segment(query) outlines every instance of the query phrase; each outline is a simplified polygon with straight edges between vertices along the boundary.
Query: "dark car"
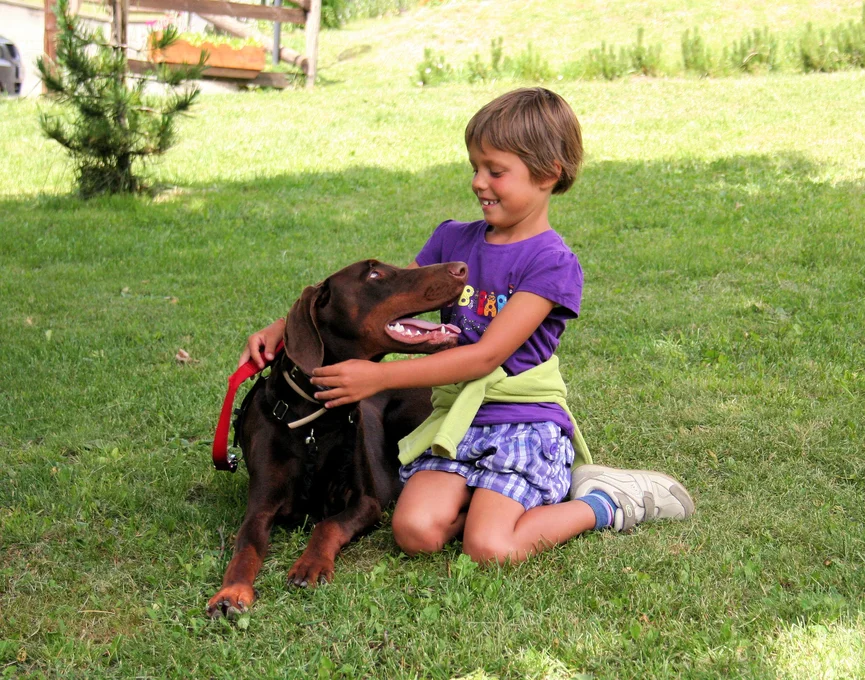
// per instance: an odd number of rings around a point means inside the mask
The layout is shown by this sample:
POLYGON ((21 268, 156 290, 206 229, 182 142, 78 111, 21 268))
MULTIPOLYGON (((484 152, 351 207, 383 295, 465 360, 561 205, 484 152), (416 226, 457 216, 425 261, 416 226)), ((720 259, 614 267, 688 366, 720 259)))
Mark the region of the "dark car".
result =
POLYGON ((24 76, 20 53, 12 42, 4 37, 0 36, 0 94, 17 95, 21 95, 22 84, 24 76))

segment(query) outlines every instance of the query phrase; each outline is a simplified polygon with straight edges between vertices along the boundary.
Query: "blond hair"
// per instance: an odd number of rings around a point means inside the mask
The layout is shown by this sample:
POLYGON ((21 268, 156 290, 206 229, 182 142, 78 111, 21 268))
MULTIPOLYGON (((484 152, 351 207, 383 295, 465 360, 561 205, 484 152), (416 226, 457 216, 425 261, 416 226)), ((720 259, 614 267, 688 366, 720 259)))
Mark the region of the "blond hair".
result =
POLYGON ((536 181, 559 177, 551 193, 564 193, 573 185, 582 162, 583 154, 580 125, 572 109, 560 95, 541 87, 517 89, 502 95, 481 108, 468 123, 465 133, 466 146, 476 145, 479 149, 485 145, 517 155, 527 167, 532 178, 536 181))

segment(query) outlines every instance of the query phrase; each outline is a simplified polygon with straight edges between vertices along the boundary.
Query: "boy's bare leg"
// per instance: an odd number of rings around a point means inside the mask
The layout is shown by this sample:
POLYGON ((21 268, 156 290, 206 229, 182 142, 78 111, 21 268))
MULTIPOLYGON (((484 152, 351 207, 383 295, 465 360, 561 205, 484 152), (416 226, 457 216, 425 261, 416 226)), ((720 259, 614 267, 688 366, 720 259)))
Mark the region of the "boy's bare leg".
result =
POLYGON ((584 501, 574 500, 551 505, 541 505, 526 511, 521 503, 494 491, 480 488, 474 490, 466 516, 463 537, 463 550, 476 562, 521 562, 531 555, 563 542, 595 527, 596 519, 593 510, 584 501))
POLYGON ((473 490, 466 486, 466 480, 459 474, 440 471, 422 470, 410 477, 398 499, 392 520, 392 527, 395 540, 402 550, 410 555, 437 552, 447 543, 462 532, 466 521, 466 514, 473 490))

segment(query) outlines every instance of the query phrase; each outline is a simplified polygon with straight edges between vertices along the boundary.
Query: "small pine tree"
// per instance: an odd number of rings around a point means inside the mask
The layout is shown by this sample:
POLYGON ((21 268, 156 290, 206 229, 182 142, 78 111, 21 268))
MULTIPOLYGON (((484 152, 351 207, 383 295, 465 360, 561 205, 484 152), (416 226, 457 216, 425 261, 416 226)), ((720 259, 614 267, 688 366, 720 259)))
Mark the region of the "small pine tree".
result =
POLYGON ((692 34, 690 29, 686 30, 682 37, 681 46, 683 61, 683 66, 686 72, 692 72, 702 77, 706 77, 712 74, 714 68, 711 53, 705 44, 697 28, 695 27, 692 34))
MULTIPOLYGON (((198 87, 180 88, 189 79, 199 78, 204 67, 206 54, 197 65, 172 70, 167 64, 151 64, 147 75, 165 86, 165 94, 147 93, 148 77, 130 77, 125 45, 110 45, 104 38, 101 30, 88 30, 69 10, 69 0, 58 0, 55 9, 58 27, 56 62, 39 57, 37 67, 49 97, 65 108, 65 116, 40 112, 40 124, 45 135, 64 146, 76 167, 76 180, 80 194, 86 198, 105 193, 129 193, 142 191, 145 187, 135 168, 151 157, 163 154, 176 143, 176 116, 188 112, 199 95, 198 87)), ((177 39, 177 30, 171 26, 154 39, 154 48, 164 49, 177 39)))

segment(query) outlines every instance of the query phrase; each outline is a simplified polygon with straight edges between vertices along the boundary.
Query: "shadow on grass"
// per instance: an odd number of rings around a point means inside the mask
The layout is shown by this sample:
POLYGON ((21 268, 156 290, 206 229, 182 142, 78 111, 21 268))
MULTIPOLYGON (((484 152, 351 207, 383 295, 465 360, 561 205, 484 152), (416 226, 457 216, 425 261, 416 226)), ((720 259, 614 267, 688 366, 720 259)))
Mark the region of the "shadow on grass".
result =
MULTIPOLYGON (((83 439, 130 434, 135 439, 162 441, 166 434, 204 436, 222 384, 247 333, 286 311, 303 287, 354 260, 374 256, 395 263, 409 263, 435 225, 443 218, 474 219, 479 213, 467 187, 471 175, 461 163, 412 174, 365 167, 341 173, 280 176, 217 186, 194 186, 162 194, 158 199, 114 198, 84 202, 71 198, 0 200, 5 237, 0 244, 4 335, 12 340, 2 351, 11 400, 6 405, 2 438, 12 441, 79 433, 83 439), (106 409, 99 423, 82 424, 74 413, 81 404, 106 409), (193 363, 178 367, 173 356, 181 346, 192 354, 193 363), (45 380, 27 380, 37 371, 45 380)), ((602 163, 589 166, 571 194, 554 200, 550 218, 582 260, 587 279, 582 330, 595 319, 602 322, 607 348, 626 344, 648 309, 654 322, 678 315, 699 287, 724 286, 770 314, 806 307, 823 286, 832 286, 840 295, 825 312, 847 325, 850 310, 843 301, 862 297, 865 260, 861 223, 865 210, 861 183, 821 183, 819 169, 799 157, 744 156, 712 162, 602 163)), ((713 312, 726 301, 721 297, 710 306, 692 308, 692 322, 723 323, 713 312)), ((856 369, 851 351, 862 345, 850 339, 836 358, 856 369)), ((563 350, 582 352, 566 341, 563 350)))

